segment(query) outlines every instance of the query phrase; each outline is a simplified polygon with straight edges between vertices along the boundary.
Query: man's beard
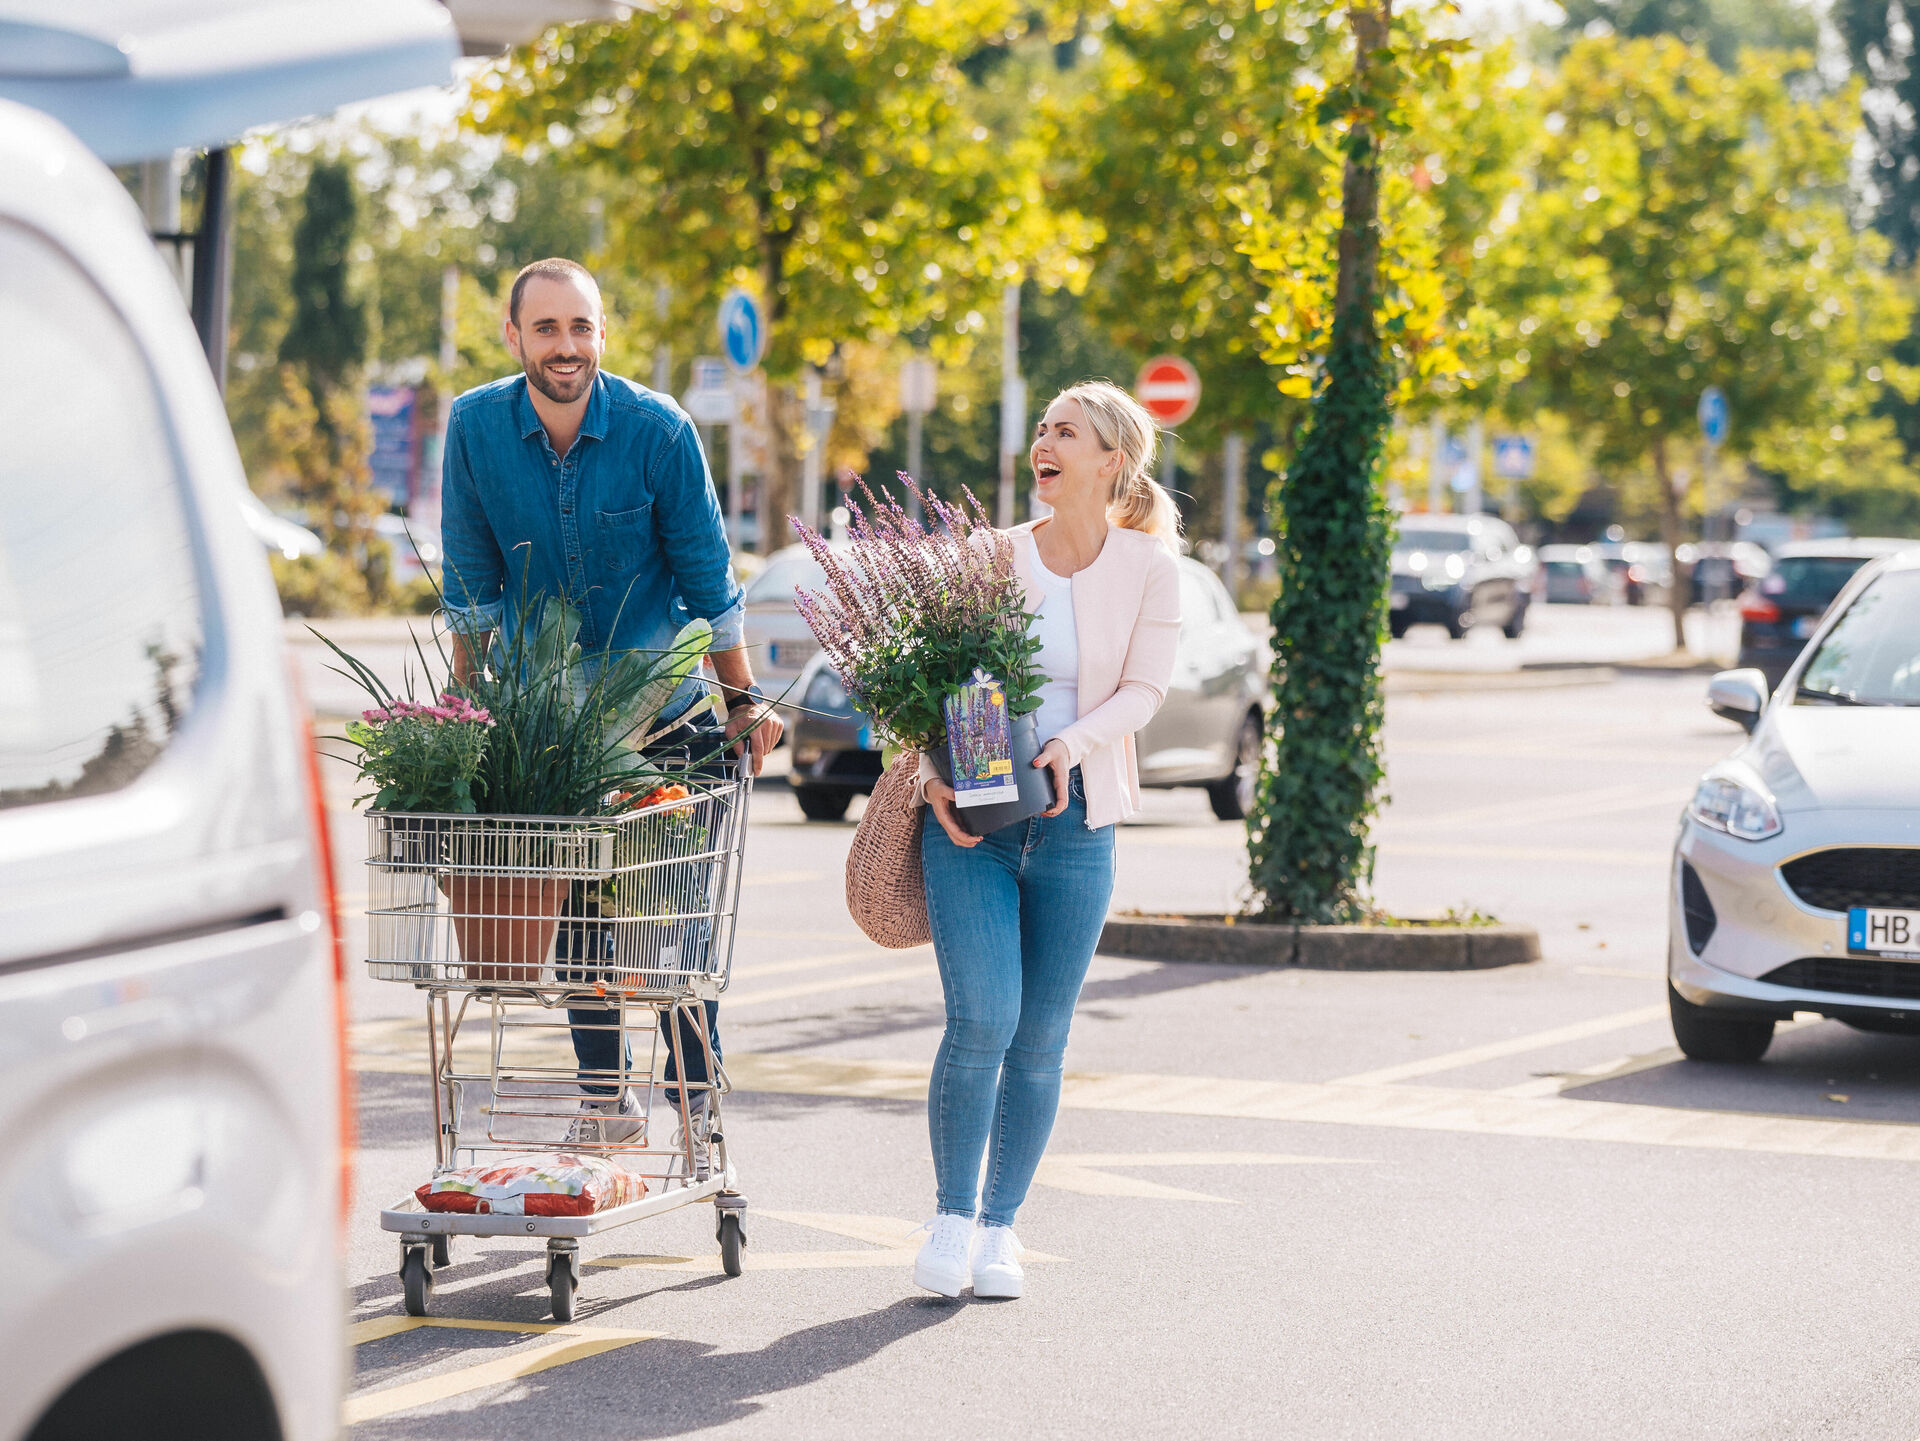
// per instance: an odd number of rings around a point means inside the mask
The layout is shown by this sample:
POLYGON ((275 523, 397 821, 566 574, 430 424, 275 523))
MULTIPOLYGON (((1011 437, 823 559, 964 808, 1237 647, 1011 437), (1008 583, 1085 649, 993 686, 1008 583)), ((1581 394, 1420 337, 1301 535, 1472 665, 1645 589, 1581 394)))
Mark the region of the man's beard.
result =
POLYGON ((551 359, 537 367, 523 363, 523 369, 530 383, 546 397, 558 404, 569 404, 577 401, 586 394, 597 374, 597 362, 590 356, 567 357, 565 361, 578 361, 584 367, 570 382, 546 373, 546 366, 557 362, 551 359))

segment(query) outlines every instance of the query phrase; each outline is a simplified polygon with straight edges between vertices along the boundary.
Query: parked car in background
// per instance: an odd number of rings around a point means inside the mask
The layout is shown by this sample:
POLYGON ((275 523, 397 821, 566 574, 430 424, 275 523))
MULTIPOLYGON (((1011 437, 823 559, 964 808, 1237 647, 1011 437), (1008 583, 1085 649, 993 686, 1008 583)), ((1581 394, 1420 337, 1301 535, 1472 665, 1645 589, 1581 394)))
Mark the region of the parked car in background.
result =
POLYGON ((437 537, 428 535, 405 517, 389 513, 377 517, 374 524, 375 532, 389 543, 393 561, 392 579, 397 584, 408 584, 431 571, 437 573, 441 563, 441 552, 437 537))
POLYGON ((1533 555, 1507 523, 1491 515, 1458 516, 1420 513, 1401 516, 1391 558, 1390 633, 1398 639, 1414 624, 1441 624, 1455 640, 1476 624, 1498 625, 1509 638, 1518 638, 1524 626, 1533 578, 1533 555))
MULTIPOLYGON (((773 553, 744 591, 744 636, 756 680, 765 694, 779 702, 802 703, 801 677, 820 647, 795 607, 796 592, 801 589, 816 591, 825 587, 825 573, 803 545, 795 544, 773 553)), ((796 713, 788 708, 782 715, 791 727, 796 713)))
POLYGON ((1664 604, 1671 584, 1672 570, 1671 554, 1664 545, 1645 542, 1594 542, 1591 548, 1614 576, 1617 591, 1629 605, 1664 604))
POLYGON ((1912 761, 1920 751, 1920 551, 1869 562, 1844 588, 1773 696, 1757 668, 1723 672, 1709 684, 1708 705, 1751 732, 1745 745, 1705 774, 1682 819, 1670 880, 1669 1001, 1674 1033, 1683 1052, 1696 1059, 1753 1062, 1767 1050, 1777 1020, 1808 1010, 1869 1030, 1920 1032, 1920 769, 1912 761))
POLYGON ((1594 549, 1588 546, 1546 545, 1538 550, 1540 584, 1536 590, 1547 603, 1588 604, 1612 604, 1616 591, 1613 575, 1594 549))
MULTIPOLYGON (((1165 704, 1134 740, 1143 787, 1204 787, 1217 818, 1243 819, 1252 803, 1262 741, 1265 670, 1257 640, 1241 620, 1217 575, 1192 558, 1179 559, 1182 617, 1174 670, 1165 704)), ((823 655, 811 659, 793 693, 805 709, 796 715, 790 735, 792 762, 790 782, 805 816, 817 820, 840 820, 854 796, 869 793, 882 772, 882 754, 869 719, 857 710, 823 655)))
POLYGON ((1764 548, 1751 541, 1686 543, 1678 547, 1675 558, 1677 565, 1690 566, 1690 604, 1702 604, 1713 598, 1734 598, 1772 572, 1772 558, 1764 548))
POLYGON ((1916 547, 1920 542, 1878 538, 1857 538, 1801 542, 1784 545, 1775 558, 1773 571, 1744 593, 1740 605, 1742 624, 1738 665, 1761 670, 1770 689, 1778 686, 1833 600, 1860 569, 1872 559, 1916 547))

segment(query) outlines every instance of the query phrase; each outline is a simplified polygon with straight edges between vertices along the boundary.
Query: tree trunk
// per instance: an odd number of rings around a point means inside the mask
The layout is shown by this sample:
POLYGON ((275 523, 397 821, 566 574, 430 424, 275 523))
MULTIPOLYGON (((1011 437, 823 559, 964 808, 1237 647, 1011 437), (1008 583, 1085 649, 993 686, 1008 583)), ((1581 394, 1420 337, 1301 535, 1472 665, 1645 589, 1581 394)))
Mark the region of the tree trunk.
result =
POLYGON ((1668 599, 1676 651, 1686 651, 1685 617, 1691 600, 1693 566, 1683 566, 1678 558, 1682 532, 1682 502, 1673 485, 1667 458, 1665 438, 1661 436, 1652 443, 1651 458, 1659 491, 1662 539, 1672 557, 1670 593, 1668 599))
MULTIPOLYGON (((1278 557, 1280 589, 1272 608, 1274 658, 1269 736, 1248 836, 1251 910, 1260 921, 1316 924, 1360 919, 1366 912, 1364 892, 1373 868, 1370 828, 1384 777, 1378 738, 1384 710, 1379 670, 1393 520, 1376 480, 1390 418, 1389 379, 1377 332, 1379 151, 1365 111, 1357 114, 1347 137, 1333 330, 1324 367, 1298 451, 1278 487, 1284 522, 1278 557)), ((1391 0, 1349 11, 1355 38, 1353 90, 1365 96, 1377 52, 1386 48, 1391 0)))

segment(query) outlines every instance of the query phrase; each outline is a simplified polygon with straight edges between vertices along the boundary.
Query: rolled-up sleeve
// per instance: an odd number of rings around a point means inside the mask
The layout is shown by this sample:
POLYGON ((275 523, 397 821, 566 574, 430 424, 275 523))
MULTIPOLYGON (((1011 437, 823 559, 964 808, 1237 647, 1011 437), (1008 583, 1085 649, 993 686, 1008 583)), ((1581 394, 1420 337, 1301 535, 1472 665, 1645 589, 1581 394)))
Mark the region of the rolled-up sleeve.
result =
POLYGON ((708 620, 714 631, 712 650, 737 649, 744 643, 742 589, 735 580, 723 516, 695 426, 684 420, 658 451, 651 476, 656 531, 679 593, 690 615, 708 620))
POLYGON ((498 628, 502 613, 505 568, 497 540, 482 508, 469 462, 462 416, 456 411, 450 420, 443 459, 442 494, 443 596, 449 624, 470 634, 498 628))

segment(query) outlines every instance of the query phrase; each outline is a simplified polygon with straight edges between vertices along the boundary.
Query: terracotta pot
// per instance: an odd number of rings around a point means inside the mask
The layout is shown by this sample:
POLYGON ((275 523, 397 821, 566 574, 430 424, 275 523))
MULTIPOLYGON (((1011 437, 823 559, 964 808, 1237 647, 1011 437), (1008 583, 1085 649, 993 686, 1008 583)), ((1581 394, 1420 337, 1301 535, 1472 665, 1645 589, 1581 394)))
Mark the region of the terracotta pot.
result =
POLYGON ((454 874, 441 877, 438 883, 450 902, 452 923, 468 980, 507 985, 535 985, 558 928, 560 914, 572 883, 565 878, 454 874))

